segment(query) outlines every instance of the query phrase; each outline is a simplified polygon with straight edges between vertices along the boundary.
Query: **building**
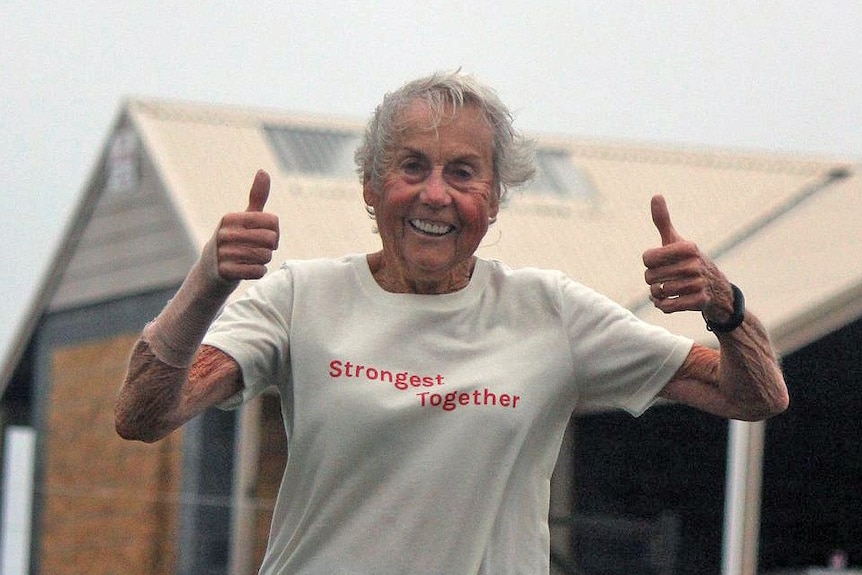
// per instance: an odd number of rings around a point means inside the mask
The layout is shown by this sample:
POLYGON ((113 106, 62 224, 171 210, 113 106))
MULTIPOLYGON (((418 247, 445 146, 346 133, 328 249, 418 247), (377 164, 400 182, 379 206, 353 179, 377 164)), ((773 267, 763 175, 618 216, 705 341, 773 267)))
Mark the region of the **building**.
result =
MULTIPOLYGON (((845 549, 854 565, 862 562, 862 427, 858 415, 862 400, 862 274, 862 181, 858 162, 709 150, 678 149, 539 137, 539 177, 528 189, 513 194, 479 252, 514 265, 556 268, 608 295, 644 318, 714 346, 697 313, 664 317, 649 306, 639 254, 659 241, 649 216, 649 198, 658 191, 667 197, 677 230, 700 244, 745 291, 750 305, 770 330, 786 365, 793 404, 788 413, 766 424, 729 423, 677 406, 659 406, 638 420, 616 414, 581 414, 574 418, 557 467, 552 500, 553 557, 559 574, 577 566, 593 574, 609 555, 628 573, 739 573, 824 563, 832 549, 845 549)), ((209 412, 154 446, 123 442, 113 432, 112 403, 136 335, 173 294, 225 212, 243 210, 252 176, 261 166, 273 175, 273 191, 266 207, 282 216, 281 247, 275 259, 316 257, 375 250, 379 244, 364 210, 351 156, 363 124, 350 121, 161 101, 133 100, 124 103, 50 270, 1 372, 5 461, 20 453, 4 479, 32 470, 32 481, 3 497, 7 510, 24 494, 32 507, 32 520, 14 528, 33 573, 249 574, 260 560, 285 450, 277 398, 266 395, 240 412, 209 412)))

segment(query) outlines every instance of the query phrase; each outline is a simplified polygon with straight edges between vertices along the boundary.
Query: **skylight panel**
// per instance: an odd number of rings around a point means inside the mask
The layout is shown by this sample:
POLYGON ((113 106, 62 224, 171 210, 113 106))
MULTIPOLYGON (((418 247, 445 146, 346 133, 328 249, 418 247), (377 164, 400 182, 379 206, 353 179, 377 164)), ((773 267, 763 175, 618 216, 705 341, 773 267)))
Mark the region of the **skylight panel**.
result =
POLYGON ((355 177, 353 154, 361 139, 358 134, 345 131, 323 130, 295 127, 267 126, 264 129, 282 168, 291 173, 332 177, 355 177))
POLYGON ((532 182, 525 187, 528 194, 547 195, 567 199, 575 199, 586 200, 599 195, 589 178, 573 161, 570 153, 562 150, 554 149, 537 149, 536 154, 536 175, 532 182))

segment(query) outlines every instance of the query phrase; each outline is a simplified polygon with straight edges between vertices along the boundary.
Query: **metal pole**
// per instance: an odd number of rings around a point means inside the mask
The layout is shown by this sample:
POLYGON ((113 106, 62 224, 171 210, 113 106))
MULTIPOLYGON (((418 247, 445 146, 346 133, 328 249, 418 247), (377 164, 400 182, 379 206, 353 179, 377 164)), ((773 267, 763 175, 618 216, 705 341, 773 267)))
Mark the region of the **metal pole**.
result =
POLYGON ((263 398, 259 397, 242 407, 237 418, 232 501, 233 507, 232 512, 231 547, 228 573, 232 575, 243 575, 254 571, 253 560, 255 509, 249 500, 249 495, 257 479, 258 461, 260 446, 260 415, 263 398))
POLYGON ((723 540, 722 575, 756 575, 757 571, 760 509, 760 494, 762 478, 763 438, 765 426, 764 422, 751 423, 733 420, 729 424, 725 500, 725 510, 723 540))

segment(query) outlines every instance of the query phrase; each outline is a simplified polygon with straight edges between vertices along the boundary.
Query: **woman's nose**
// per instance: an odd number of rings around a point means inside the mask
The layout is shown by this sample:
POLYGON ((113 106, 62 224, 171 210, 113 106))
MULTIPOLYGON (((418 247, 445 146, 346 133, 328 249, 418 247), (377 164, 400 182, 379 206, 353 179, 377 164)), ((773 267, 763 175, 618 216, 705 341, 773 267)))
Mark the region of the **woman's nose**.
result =
POLYGON ((442 171, 438 170, 433 170, 426 180, 422 190, 421 199, 426 203, 433 206, 439 207, 447 205, 451 202, 451 198, 448 184, 443 176, 442 171))

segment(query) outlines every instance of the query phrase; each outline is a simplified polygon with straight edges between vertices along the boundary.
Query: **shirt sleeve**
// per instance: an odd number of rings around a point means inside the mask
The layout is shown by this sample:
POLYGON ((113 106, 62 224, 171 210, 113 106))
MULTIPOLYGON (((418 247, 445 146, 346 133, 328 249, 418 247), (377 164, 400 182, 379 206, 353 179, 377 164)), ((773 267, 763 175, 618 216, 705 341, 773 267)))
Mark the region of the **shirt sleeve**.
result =
POLYGON ((683 364, 694 343, 691 339, 674 334, 661 327, 644 322, 630 311, 600 294, 565 277, 562 283, 562 312, 570 342, 576 384, 579 388, 578 411, 591 411, 612 409, 622 409, 637 417, 654 403, 658 394, 683 364))
POLYGON ((233 409, 248 401, 269 387, 282 385, 288 375, 290 329, 293 295, 293 288, 289 268, 283 267, 255 283, 240 298, 228 304, 207 332, 202 344, 216 347, 234 359, 241 368, 243 383, 242 390, 218 406, 223 409, 233 409))

